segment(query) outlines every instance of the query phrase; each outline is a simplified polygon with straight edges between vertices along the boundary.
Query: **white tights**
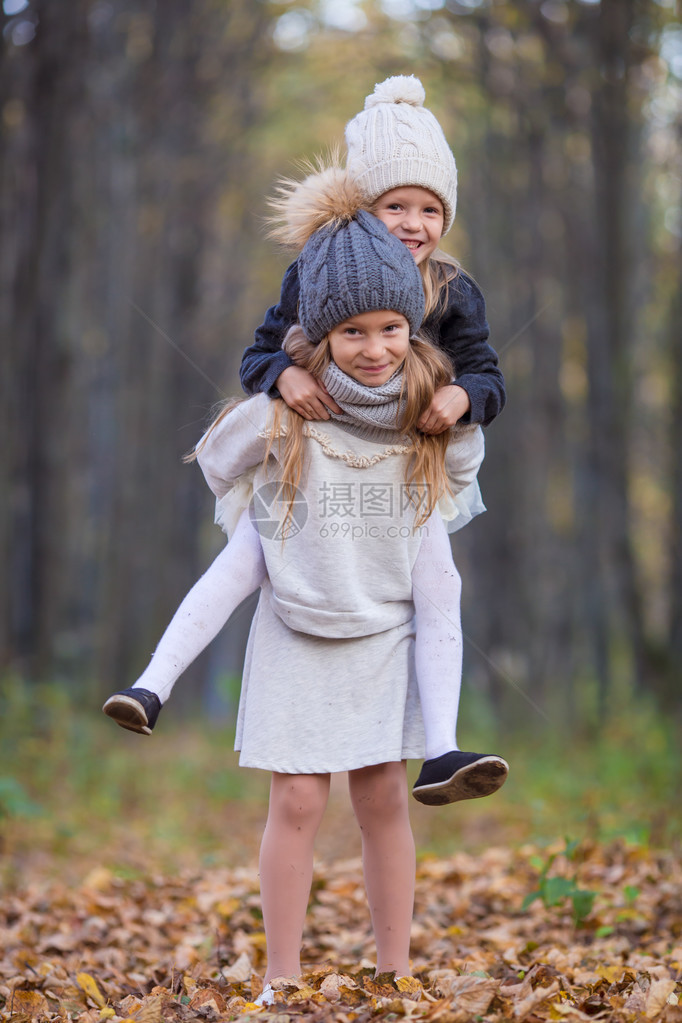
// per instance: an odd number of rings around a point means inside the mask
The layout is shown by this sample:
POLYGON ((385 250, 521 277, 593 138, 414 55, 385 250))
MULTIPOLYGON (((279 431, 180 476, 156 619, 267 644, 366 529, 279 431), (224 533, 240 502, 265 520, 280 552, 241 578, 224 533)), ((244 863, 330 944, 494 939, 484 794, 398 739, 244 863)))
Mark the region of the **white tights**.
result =
POLYGON ((454 564, 448 535, 442 519, 436 511, 429 519, 412 572, 413 594, 416 621, 415 666, 425 731, 425 759, 432 759, 457 748, 456 731, 462 672, 462 637, 460 608, 461 578, 454 564))
MULTIPOLYGON (((426 760, 457 748, 456 729, 461 680, 462 640, 460 617, 461 580, 453 562, 447 533, 441 517, 436 512, 428 521, 412 574, 416 622, 415 663, 426 738, 426 760)), ((214 638, 240 603, 260 586, 267 573, 259 535, 245 510, 230 541, 185 597, 163 635, 147 668, 134 684, 157 694, 162 704, 167 700, 177 679, 214 638)))
POLYGON ((165 631, 148 666, 133 685, 156 693, 162 704, 167 700, 177 679, 215 637, 241 602, 258 588, 266 577, 266 567, 259 535, 246 511, 241 515, 236 529, 228 544, 186 595, 165 631))

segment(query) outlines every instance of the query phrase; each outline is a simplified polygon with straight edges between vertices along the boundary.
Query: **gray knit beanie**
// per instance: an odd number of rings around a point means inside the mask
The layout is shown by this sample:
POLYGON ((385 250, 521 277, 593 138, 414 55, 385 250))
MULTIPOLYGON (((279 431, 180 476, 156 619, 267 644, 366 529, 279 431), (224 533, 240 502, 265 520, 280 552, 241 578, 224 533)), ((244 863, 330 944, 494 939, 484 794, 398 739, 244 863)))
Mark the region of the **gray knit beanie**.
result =
POLYGON ((345 133, 348 150, 347 168, 356 178, 368 202, 372 202, 385 192, 401 186, 418 186, 428 189, 438 196, 444 205, 444 234, 451 228, 455 216, 457 192, 457 172, 454 156, 448 145, 440 125, 432 113, 424 107, 425 92, 419 79, 413 76, 393 76, 376 85, 373 93, 366 98, 364 109, 347 124, 345 133))
POLYGON ((326 226, 315 232, 306 243, 298 259, 298 270, 300 287, 299 318, 306 335, 316 345, 338 324, 353 316, 377 310, 391 310, 404 315, 409 323, 411 337, 418 330, 424 317, 425 305, 422 278, 413 257, 405 245, 392 235, 381 221, 366 211, 360 209, 353 219, 340 226, 326 226))

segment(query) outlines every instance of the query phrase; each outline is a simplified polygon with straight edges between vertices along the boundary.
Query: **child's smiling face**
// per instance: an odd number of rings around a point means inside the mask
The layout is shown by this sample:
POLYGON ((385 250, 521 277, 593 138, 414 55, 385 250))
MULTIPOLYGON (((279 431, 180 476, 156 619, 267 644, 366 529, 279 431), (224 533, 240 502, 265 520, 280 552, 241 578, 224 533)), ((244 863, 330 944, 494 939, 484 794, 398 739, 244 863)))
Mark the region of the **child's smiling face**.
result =
POLYGON ((336 326, 328 335, 332 359, 341 370, 359 382, 370 387, 383 385, 402 366, 408 351, 410 339, 410 331, 407 319, 400 313, 382 310, 364 313, 349 318, 336 326))
POLYGON ((401 186, 383 193, 372 206, 372 213, 387 226, 388 230, 409 248, 417 264, 421 264, 434 252, 442 235, 444 223, 444 208, 442 203, 434 193, 424 188, 416 186, 401 186))

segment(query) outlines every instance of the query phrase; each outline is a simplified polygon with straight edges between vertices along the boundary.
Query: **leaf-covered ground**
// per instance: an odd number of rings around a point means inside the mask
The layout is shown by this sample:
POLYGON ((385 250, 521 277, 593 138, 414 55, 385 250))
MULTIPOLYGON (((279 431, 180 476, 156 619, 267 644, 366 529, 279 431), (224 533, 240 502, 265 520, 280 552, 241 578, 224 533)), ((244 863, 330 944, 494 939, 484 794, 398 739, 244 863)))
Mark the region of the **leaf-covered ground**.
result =
POLYGON ((412 945, 414 979, 373 978, 373 947, 359 861, 353 859, 317 867, 303 954, 308 967, 301 981, 280 984, 276 1004, 266 1010, 252 1004, 262 988, 264 944, 256 868, 198 869, 174 877, 149 875, 127 881, 105 867, 92 868, 80 883, 24 879, 3 899, 0 920, 0 1018, 18 1021, 70 1019, 83 1023, 219 1021, 250 1015, 283 1023, 302 1015, 318 1022, 421 1019, 438 1023, 565 1020, 682 1020, 682 864, 674 855, 620 843, 539 850, 529 846, 422 860, 419 867, 412 945))

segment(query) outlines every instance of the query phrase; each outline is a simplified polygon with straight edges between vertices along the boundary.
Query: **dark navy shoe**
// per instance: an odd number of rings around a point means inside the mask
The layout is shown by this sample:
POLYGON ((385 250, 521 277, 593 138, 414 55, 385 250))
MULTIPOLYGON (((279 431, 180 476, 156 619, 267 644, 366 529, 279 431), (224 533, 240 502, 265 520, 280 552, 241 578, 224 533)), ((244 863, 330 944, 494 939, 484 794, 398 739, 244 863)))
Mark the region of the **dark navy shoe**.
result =
POLYGON ((135 688, 131 687, 113 694, 103 705, 103 711, 122 727, 141 734, 151 734, 161 709, 161 704, 159 698, 156 694, 142 688, 135 688))
POLYGON ((424 762, 419 776, 413 787, 413 797, 426 805, 442 805, 462 800, 483 797, 491 794, 501 787, 506 780, 509 768, 507 762, 497 755, 452 751, 441 756, 424 762))

